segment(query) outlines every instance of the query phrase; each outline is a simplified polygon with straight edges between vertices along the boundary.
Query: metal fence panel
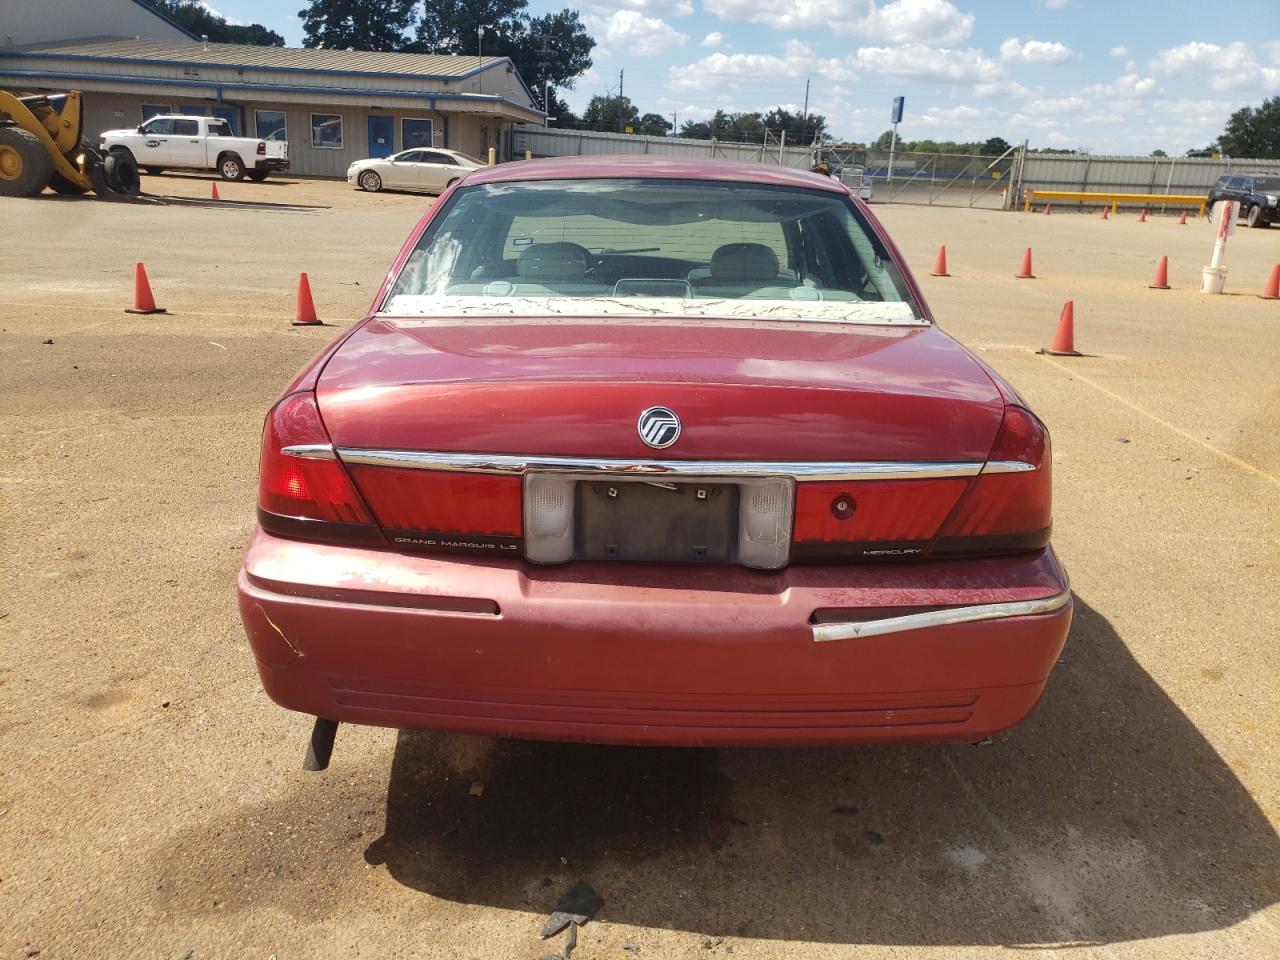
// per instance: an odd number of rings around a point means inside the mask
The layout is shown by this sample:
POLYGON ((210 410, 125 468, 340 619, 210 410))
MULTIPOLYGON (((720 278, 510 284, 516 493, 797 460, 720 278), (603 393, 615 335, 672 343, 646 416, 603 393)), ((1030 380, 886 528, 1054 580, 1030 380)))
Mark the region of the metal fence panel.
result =
POLYGON ((513 152, 516 159, 530 151, 534 157, 551 157, 585 155, 646 155, 717 159, 773 164, 806 169, 813 165, 812 150, 807 147, 782 146, 776 143, 757 144, 654 136, 643 136, 595 131, 526 126, 518 126, 514 128, 513 152))

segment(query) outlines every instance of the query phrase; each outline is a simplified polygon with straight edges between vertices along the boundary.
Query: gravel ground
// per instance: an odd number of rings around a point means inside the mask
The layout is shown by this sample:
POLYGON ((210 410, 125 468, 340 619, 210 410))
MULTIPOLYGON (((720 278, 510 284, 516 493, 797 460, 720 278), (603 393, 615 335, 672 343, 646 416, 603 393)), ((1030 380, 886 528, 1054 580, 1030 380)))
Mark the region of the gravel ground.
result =
POLYGON ((54 197, 0 202, 0 575, 0 957, 415 957, 538 958, 564 945, 537 939, 545 916, 575 879, 590 881, 607 903, 581 932, 575 957, 990 957, 994 956, 1268 958, 1280 955, 1280 710, 1280 303, 1255 298, 1280 254, 1280 229, 1238 232, 1230 241, 1228 296, 1194 292, 1212 240, 1204 223, 926 208, 877 207, 917 271, 941 323, 1015 383, 1054 432, 1056 541, 1078 595, 1073 634, 1040 708, 1025 725, 984 747, 689 751, 536 744, 343 727, 329 772, 302 774, 307 719, 275 708, 262 693, 235 613, 234 576, 252 521, 260 417, 286 380, 364 307, 427 198, 356 193, 339 183, 288 180, 219 185, 224 202, 212 206, 205 177, 145 177, 148 191, 193 199, 171 205, 119 205, 54 197), (1082 359, 1037 357, 1070 296, 1082 359), (127 316, 134 260, 145 260, 163 316, 127 316), (327 328, 292 329, 293 293, 305 269, 327 328), (1172 292, 1148 290, 1159 255, 1170 256, 1172 292), (945 241, 952 278, 926 276, 945 241), (1012 277, 1028 244, 1039 280, 1012 277))

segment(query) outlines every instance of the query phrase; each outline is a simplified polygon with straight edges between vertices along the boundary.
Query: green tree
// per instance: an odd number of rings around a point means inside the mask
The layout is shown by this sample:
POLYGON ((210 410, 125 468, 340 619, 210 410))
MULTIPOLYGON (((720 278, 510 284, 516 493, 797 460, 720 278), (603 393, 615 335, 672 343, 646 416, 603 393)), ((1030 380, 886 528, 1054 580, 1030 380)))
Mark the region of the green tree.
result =
POLYGON ((1268 159, 1280 159, 1280 95, 1264 100, 1258 108, 1243 107, 1232 114, 1218 142, 1222 154, 1229 157, 1268 159))
POLYGON ((983 155, 992 156, 1000 156, 1010 149, 1011 145, 1007 141, 1000 137, 992 137, 985 141, 978 151, 983 155))
POLYGON ((532 18, 526 12, 527 0, 427 0, 413 42, 405 48, 417 52, 450 53, 474 55, 483 50, 484 55, 509 58, 540 104, 548 87, 572 88, 577 78, 592 66, 591 52, 597 43, 587 34, 577 11, 566 9, 532 18), (482 26, 484 30, 483 38, 478 34, 482 26))
POLYGON ((628 125, 635 126, 639 120, 639 112, 629 98, 624 96, 614 96, 606 97, 597 95, 592 97, 582 117, 582 124, 592 129, 616 132, 620 132, 628 125))
POLYGON ((314 48, 389 51, 402 49, 408 41, 406 33, 414 23, 417 0, 313 0, 297 14, 303 20, 304 46, 314 48))
MULTIPOLYGON (((549 91, 549 103, 545 108, 550 116, 549 125, 553 127, 574 128, 582 125, 581 119, 572 111, 567 102, 559 98, 554 88, 549 91)), ((539 94, 542 91, 534 91, 539 94)))
POLYGON ((892 130, 883 132, 871 145, 871 149, 880 152, 889 152, 893 141, 893 134, 892 130))
POLYGON ((260 24, 240 25, 229 24, 224 18, 202 5, 199 0, 147 0, 152 7, 197 35, 206 35, 212 42, 270 46, 284 46, 284 37, 260 24))
POLYGON ((666 136, 673 127, 673 123, 662 115, 650 112, 639 117, 635 129, 636 134, 651 136, 666 136))

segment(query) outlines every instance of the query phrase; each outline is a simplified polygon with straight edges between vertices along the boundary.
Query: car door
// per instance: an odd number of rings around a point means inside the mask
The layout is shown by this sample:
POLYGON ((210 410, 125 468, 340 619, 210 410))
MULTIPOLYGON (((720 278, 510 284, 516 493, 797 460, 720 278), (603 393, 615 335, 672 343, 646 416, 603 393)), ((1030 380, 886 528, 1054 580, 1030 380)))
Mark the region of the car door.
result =
POLYGON ((436 151, 423 151, 424 159, 422 165, 422 174, 421 179, 422 189, 434 193, 440 193, 445 189, 449 181, 460 176, 463 172, 460 166, 455 159, 447 154, 436 151))
POLYGON ((397 189, 419 189, 419 176, 417 158, 421 157, 421 151, 402 151, 379 164, 377 168, 383 180, 384 186, 397 189))
POLYGON ((174 119, 167 117, 159 117, 146 122, 140 128, 141 138, 134 157, 141 167, 151 166, 162 167, 169 164, 171 157, 174 119))
POLYGON ((204 141, 201 132, 199 119, 173 119, 173 133, 170 139, 170 157, 168 163, 174 167, 197 168, 206 166, 204 141))

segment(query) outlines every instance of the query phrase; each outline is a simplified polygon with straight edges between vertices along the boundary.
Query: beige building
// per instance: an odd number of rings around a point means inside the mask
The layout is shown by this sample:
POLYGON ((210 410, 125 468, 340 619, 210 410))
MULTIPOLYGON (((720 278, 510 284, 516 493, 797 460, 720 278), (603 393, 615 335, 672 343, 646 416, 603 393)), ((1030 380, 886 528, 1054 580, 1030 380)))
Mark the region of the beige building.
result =
POLYGON ((227 119, 237 134, 289 140, 290 173, 342 177, 351 161, 417 146, 447 147, 482 157, 491 146, 503 160, 512 154, 511 125, 544 121, 530 92, 508 59, 269 47, 206 43, 135 0, 3 0, 5 15, 0 32, 0 88, 36 93, 78 88, 86 93, 86 137, 91 139, 104 129, 135 126, 156 113, 211 115, 227 119))

